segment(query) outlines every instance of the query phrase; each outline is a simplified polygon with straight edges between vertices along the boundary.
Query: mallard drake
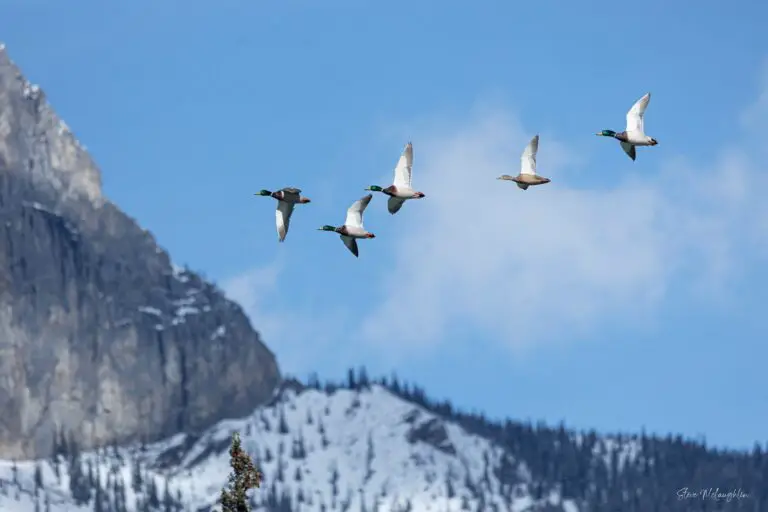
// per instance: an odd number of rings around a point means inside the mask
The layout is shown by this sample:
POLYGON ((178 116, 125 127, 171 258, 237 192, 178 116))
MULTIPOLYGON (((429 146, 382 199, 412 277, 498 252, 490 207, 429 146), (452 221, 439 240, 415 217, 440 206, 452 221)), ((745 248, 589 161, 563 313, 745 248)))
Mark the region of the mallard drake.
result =
POLYGON ((595 134, 599 136, 612 137, 620 141, 620 146, 629 157, 634 161, 636 160, 636 146, 654 146, 658 144, 657 140, 645 134, 644 129, 644 115, 650 100, 651 93, 649 92, 639 99, 626 114, 626 127, 625 131, 618 133, 611 130, 604 130, 595 134))
POLYGON ((412 177, 413 149, 412 144, 410 141, 405 147, 396 165, 394 172, 394 180, 393 184, 385 188, 375 185, 366 188, 365 190, 381 192, 389 196, 388 203, 388 210, 392 215, 399 211, 406 200, 424 198, 426 194, 414 190, 411 185, 412 177))
POLYGON ((356 239, 370 239, 375 238, 374 234, 366 230, 363 225, 363 213, 373 197, 371 193, 354 202, 348 209, 344 225, 337 227, 329 225, 325 225, 317 230, 340 233, 340 237, 344 244, 352 253, 355 257, 359 257, 359 251, 356 239))
POLYGON ((277 200, 276 219, 276 224, 279 242, 284 242, 289 228, 290 219, 296 204, 302 204, 311 203, 310 199, 300 195, 302 191, 299 188, 287 187, 275 192, 263 189, 256 193, 257 196, 270 196, 277 200))
POLYGON ((534 136, 526 147, 521 157, 521 171, 517 176, 503 175, 496 179, 514 181, 520 189, 527 190, 529 186, 532 186, 550 183, 550 179, 538 175, 536 171, 536 158, 538 149, 539 135, 534 136))

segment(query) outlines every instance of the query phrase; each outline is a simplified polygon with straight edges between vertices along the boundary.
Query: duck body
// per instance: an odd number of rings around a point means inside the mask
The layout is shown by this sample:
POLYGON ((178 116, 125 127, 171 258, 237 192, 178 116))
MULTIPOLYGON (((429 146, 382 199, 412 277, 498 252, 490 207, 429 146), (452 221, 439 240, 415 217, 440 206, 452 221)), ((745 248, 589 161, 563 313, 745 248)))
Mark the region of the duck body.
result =
POLYGON ((301 190, 294 187, 287 187, 274 192, 264 189, 254 195, 274 198, 278 201, 276 212, 276 225, 279 242, 284 242, 287 234, 294 208, 296 204, 306 204, 312 202, 309 198, 301 196, 301 190))
POLYGON ((421 198, 425 197, 425 194, 417 191, 409 187, 398 187, 395 185, 391 185, 385 188, 374 186, 369 187, 369 190, 378 191, 383 193, 391 197, 404 200, 421 198))
POLYGON ((636 147, 649 146, 654 146, 659 143, 656 139, 645 134, 644 129, 644 115, 650 100, 650 92, 635 102, 635 103, 626 115, 626 129, 621 132, 616 132, 612 130, 603 130, 595 135, 615 138, 620 142, 620 146, 629 157, 634 161, 636 160, 636 147))
POLYGON ((372 199, 372 194, 369 194, 354 202, 347 211, 347 215, 344 224, 340 226, 325 225, 318 229, 322 231, 338 233, 343 243, 355 257, 359 257, 359 250, 357 240, 362 239, 371 239, 376 237, 374 233, 370 232, 363 227, 363 215, 364 211, 372 199))
POLYGON ((550 178, 545 178, 540 176, 520 175, 516 176, 506 175, 502 175, 497 179, 503 180, 512 181, 516 183, 518 187, 523 190, 527 190, 531 186, 546 184, 551 182, 550 178))
POLYGON ((286 187, 286 188, 273 192, 265 190, 260 191, 259 195, 264 195, 263 191, 278 201, 282 201, 291 204, 304 204, 312 201, 308 198, 300 196, 302 190, 292 187, 286 187))
POLYGON ((498 177, 497 179, 515 182, 519 189, 526 190, 531 186, 543 185, 552 182, 549 178, 544 177, 537 174, 537 165, 536 161, 539 142, 539 135, 535 135, 531 140, 521 156, 521 170, 519 174, 515 176, 505 174, 498 177))
POLYGON ((370 186, 365 190, 380 192, 389 196, 388 205, 388 210, 392 215, 398 212, 406 200, 425 198, 425 193, 412 189, 412 175, 413 153, 412 143, 410 141, 405 147, 399 158, 394 171, 394 180, 393 184, 387 187, 383 187, 375 185, 370 186))

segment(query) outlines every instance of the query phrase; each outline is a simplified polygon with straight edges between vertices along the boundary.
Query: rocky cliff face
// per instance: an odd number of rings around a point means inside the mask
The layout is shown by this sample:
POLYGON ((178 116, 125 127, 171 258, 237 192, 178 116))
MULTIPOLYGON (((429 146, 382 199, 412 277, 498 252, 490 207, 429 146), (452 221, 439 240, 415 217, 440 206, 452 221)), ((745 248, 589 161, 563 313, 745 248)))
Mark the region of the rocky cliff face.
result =
POLYGON ((85 447, 145 438, 158 439, 179 431, 192 432, 206 428, 222 418, 245 415, 270 398, 281 377, 273 354, 266 348, 238 305, 226 300, 218 289, 193 273, 173 267, 167 253, 158 247, 153 237, 102 195, 99 169, 46 102, 43 91, 26 81, 0 44, 0 412, 0 458, 46 456, 51 448, 54 428, 70 429, 85 447))

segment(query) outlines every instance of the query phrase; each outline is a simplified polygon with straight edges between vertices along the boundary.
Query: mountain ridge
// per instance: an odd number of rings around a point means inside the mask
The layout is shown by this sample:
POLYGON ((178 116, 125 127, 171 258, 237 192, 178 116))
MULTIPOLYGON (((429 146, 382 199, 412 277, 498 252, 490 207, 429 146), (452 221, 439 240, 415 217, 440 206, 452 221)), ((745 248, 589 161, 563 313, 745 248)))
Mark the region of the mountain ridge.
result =
MULTIPOLYGON (((768 460, 762 448, 752 453, 710 450, 702 443, 677 436, 606 435, 514 421, 489 422, 481 416, 458 411, 448 402, 433 402, 420 387, 388 379, 369 380, 363 371, 342 383, 299 382, 288 378, 270 401, 241 418, 223 420, 199 435, 179 434, 148 446, 102 446, 96 454, 81 454, 82 470, 73 471, 80 483, 69 489, 67 456, 58 457, 62 482, 37 493, 41 507, 47 494, 60 501, 50 511, 111 510, 142 511, 186 510, 200 512, 216 510, 215 502, 230 470, 227 450, 232 432, 239 431, 245 447, 265 474, 264 487, 253 491, 251 502, 255 512, 332 511, 500 511, 528 512, 740 510, 751 511, 768 509, 768 460), (112 472, 111 490, 98 491, 113 501, 96 506, 94 484, 85 484, 88 472, 99 473, 106 487, 106 473, 112 472), (713 487, 710 497, 680 499, 682 489, 698 492, 713 487), (137 466, 146 472, 138 478, 155 482, 135 485, 137 466), (89 501, 75 508, 72 495, 89 501), (77 487, 92 485, 89 493, 77 487), (125 499, 126 509, 114 503, 125 499)), ((15 485, 11 462, 0 463, 0 505, 19 504, 18 512, 34 509, 34 502, 23 497, 34 496, 34 463, 18 463, 15 485)), ((46 481, 56 481, 50 460, 38 462, 46 481)))
POLYGON ((178 430, 203 430, 221 418, 244 413, 270 397, 281 376, 273 353, 266 347, 239 305, 227 300, 222 291, 192 271, 176 267, 154 238, 101 193, 101 171, 45 99, 44 90, 27 80, 2 47, 0 51, 0 303, 0 372, 7 377, 0 382, 0 452, 8 457, 32 457, 50 454, 54 430, 61 427, 71 432, 84 447, 111 441, 126 442, 141 438, 154 441, 178 430))

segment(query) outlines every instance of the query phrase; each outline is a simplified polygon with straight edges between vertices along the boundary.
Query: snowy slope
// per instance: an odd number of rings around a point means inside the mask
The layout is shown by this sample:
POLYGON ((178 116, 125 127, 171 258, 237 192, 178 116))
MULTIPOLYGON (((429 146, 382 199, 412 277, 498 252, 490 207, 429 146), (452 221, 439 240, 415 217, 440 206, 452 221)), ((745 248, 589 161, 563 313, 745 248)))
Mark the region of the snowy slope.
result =
POLYGON ((8 461, 0 462, 0 511, 34 511, 36 501, 43 512, 47 501, 51 512, 89 510, 121 510, 123 500, 127 511, 151 510, 145 503, 150 495, 156 495, 161 504, 166 493, 167 508, 160 506, 159 510, 205 510, 214 505, 230 471, 227 450, 232 432, 239 431, 245 448, 254 457, 265 476, 264 486, 254 492, 255 510, 350 511, 455 511, 464 510, 533 511, 546 503, 557 506, 546 510, 578 511, 575 505, 552 493, 536 504, 531 498, 529 468, 493 444, 394 395, 378 384, 360 391, 338 390, 330 394, 313 389, 284 391, 273 404, 258 409, 247 418, 223 421, 197 437, 182 435, 145 447, 108 448, 82 455, 83 480, 88 482, 89 462, 93 481, 100 481, 99 504, 95 504, 98 485, 92 485, 89 504, 77 507, 72 499, 66 462, 59 463, 61 478, 56 478, 51 460, 15 463, 8 461), (35 466, 39 466, 42 485, 35 498, 35 466), (496 471, 503 463, 511 470, 501 483, 496 471), (134 490, 136 468, 145 481, 134 490), (280 505, 280 497, 289 498, 293 506, 280 505), (154 490, 147 483, 155 480, 154 490), (182 506, 173 506, 176 498, 182 506))

